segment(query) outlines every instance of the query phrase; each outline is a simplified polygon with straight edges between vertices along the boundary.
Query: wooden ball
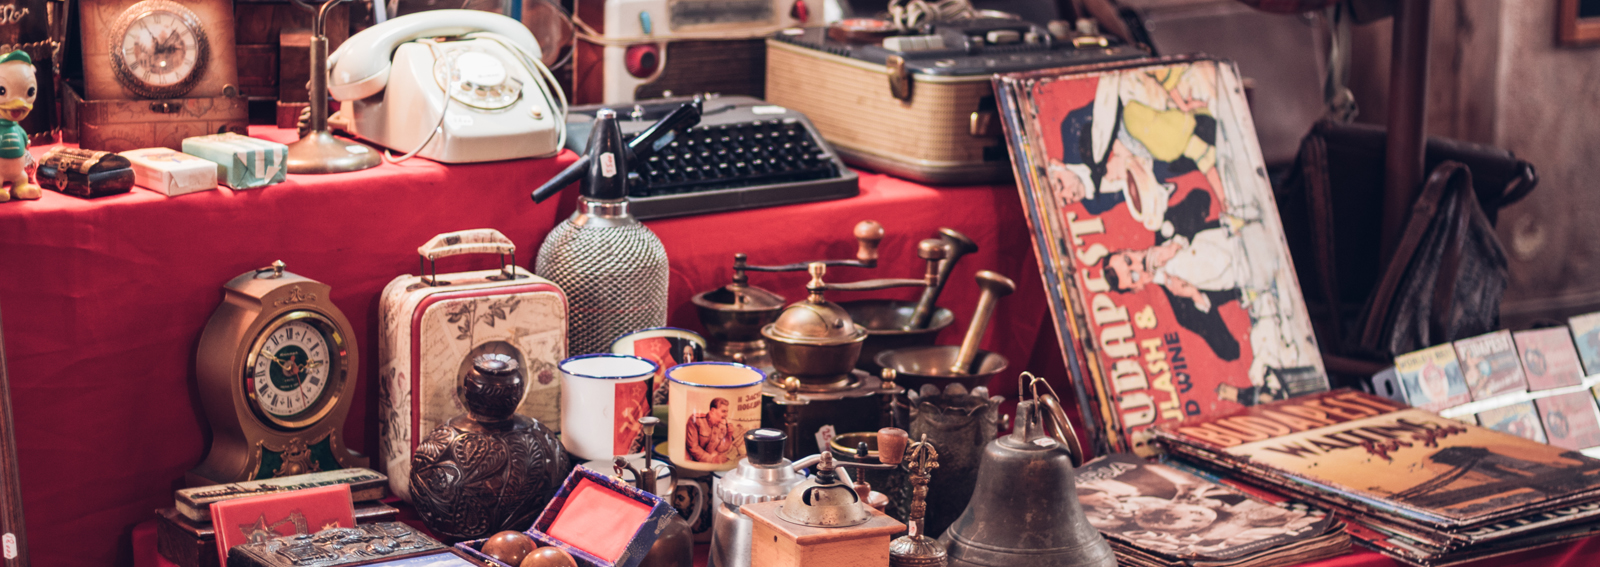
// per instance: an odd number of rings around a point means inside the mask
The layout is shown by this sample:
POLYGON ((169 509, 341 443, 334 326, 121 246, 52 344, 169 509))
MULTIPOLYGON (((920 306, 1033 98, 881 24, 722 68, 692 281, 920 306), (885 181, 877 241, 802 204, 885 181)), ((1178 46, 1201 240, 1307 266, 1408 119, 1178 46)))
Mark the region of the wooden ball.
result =
POLYGON ((483 544, 482 553, 508 565, 519 566, 536 546, 535 542, 527 535, 521 532, 508 530, 497 533, 492 536, 483 544))
POLYGON ((523 560, 519 567, 578 567, 576 561, 565 551, 556 547, 541 547, 528 554, 523 560))

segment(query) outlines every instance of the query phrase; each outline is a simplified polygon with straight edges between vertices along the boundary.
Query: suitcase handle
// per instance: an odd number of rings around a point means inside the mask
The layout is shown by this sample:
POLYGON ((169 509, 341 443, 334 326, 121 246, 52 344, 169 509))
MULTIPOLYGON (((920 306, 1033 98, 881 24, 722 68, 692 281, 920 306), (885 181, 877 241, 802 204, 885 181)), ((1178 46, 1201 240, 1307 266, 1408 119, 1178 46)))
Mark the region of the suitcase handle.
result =
POLYGON ((491 228, 482 228, 445 233, 437 235, 418 248, 421 271, 429 275, 423 277, 421 281, 431 286, 446 285, 450 282, 442 282, 437 279, 436 260, 440 258, 469 254, 499 254, 501 262, 501 271, 504 279, 514 279, 527 276, 515 272, 515 244, 501 232, 491 228), (505 259, 509 254, 510 262, 505 259))

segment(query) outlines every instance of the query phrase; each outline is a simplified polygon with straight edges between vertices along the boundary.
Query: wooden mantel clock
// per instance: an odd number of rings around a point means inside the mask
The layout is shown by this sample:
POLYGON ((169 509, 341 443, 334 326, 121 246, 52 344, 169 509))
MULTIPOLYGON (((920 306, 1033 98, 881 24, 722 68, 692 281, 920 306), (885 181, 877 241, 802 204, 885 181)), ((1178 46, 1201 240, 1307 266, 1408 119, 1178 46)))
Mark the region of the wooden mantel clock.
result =
POLYGON ((187 484, 195 486, 269 478, 368 465, 368 459, 343 447, 343 427, 355 389, 359 357, 356 342, 347 318, 330 302, 328 285, 285 271, 282 261, 241 275, 226 283, 223 303, 214 313, 201 336, 196 364, 199 394, 214 436, 206 459, 186 476, 187 484))

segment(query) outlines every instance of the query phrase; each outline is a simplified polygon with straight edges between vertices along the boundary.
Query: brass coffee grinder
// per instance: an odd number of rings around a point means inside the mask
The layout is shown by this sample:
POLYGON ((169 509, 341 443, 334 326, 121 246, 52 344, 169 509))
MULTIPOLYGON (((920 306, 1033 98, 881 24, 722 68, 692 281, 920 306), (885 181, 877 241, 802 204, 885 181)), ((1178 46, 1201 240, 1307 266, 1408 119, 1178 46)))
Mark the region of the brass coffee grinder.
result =
POLYGON ((1076 494, 1075 468, 1084 456, 1054 394, 1041 394, 1038 389, 1044 381, 1024 372, 1019 398, 1031 391, 1033 399, 1018 402, 1013 433, 988 443, 981 461, 976 489, 965 511, 938 539, 946 545, 951 567, 1114 567, 1117 561, 1110 546, 1086 517, 1076 494))
POLYGON ((861 291, 905 287, 931 287, 937 284, 939 261, 943 258, 944 247, 939 241, 929 239, 919 244, 918 255, 928 263, 923 279, 879 279, 848 283, 829 283, 822 281, 827 269, 823 263, 811 263, 807 298, 786 308, 773 323, 760 329, 774 369, 764 385, 764 423, 774 424, 797 420, 797 435, 791 432, 791 445, 798 454, 818 452, 817 442, 811 434, 825 425, 832 425, 837 432, 872 431, 882 426, 879 396, 885 394, 880 378, 855 369, 867 332, 841 306, 825 299, 826 291, 861 291), (786 390, 785 383, 790 377, 798 381, 797 393, 786 390))
POLYGON ((1003 275, 982 269, 974 276, 981 292, 975 312, 960 346, 914 346, 881 352, 876 356, 878 365, 896 370, 902 385, 913 390, 919 390, 925 385, 932 385, 943 391, 959 383, 964 392, 980 386, 986 386, 991 378, 1006 369, 1008 361, 1003 355, 978 348, 986 331, 998 298, 1013 293, 1016 283, 1003 275))
POLYGON ((856 367, 872 374, 877 375, 882 369, 876 361, 877 354, 884 351, 915 346, 933 345, 939 333, 955 321, 951 310, 935 306, 958 261, 966 255, 978 251, 978 245, 963 234, 951 228, 939 228, 935 236, 944 246, 944 256, 939 265, 938 284, 925 288, 918 300, 914 302, 882 299, 854 300, 840 303, 857 323, 865 328, 868 334, 856 367))
POLYGON ((804 271, 813 263, 836 266, 876 268, 878 258, 878 245, 884 234, 882 226, 874 220, 862 220, 855 225, 853 232, 858 244, 855 260, 829 260, 772 266, 752 266, 747 264, 747 255, 740 253, 735 255, 732 282, 726 286, 697 294, 691 299, 707 332, 708 345, 706 354, 710 360, 742 362, 770 373, 772 366, 761 332, 762 328, 774 322, 787 300, 782 296, 748 283, 748 272, 791 272, 804 271))

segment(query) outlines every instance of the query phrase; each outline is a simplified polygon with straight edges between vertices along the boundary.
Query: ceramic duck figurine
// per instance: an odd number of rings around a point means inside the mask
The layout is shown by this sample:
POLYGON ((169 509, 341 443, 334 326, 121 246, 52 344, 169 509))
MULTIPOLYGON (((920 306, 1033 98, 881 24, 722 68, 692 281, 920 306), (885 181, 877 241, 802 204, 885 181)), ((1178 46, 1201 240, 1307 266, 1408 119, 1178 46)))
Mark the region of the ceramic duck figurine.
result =
POLYGON ((32 183, 26 168, 28 158, 28 134, 16 123, 26 117, 33 107, 37 92, 35 69, 30 57, 23 50, 17 50, 0 57, 0 183, 7 184, 10 188, 0 187, 0 202, 10 201, 12 197, 19 199, 40 199, 40 188, 32 183))

